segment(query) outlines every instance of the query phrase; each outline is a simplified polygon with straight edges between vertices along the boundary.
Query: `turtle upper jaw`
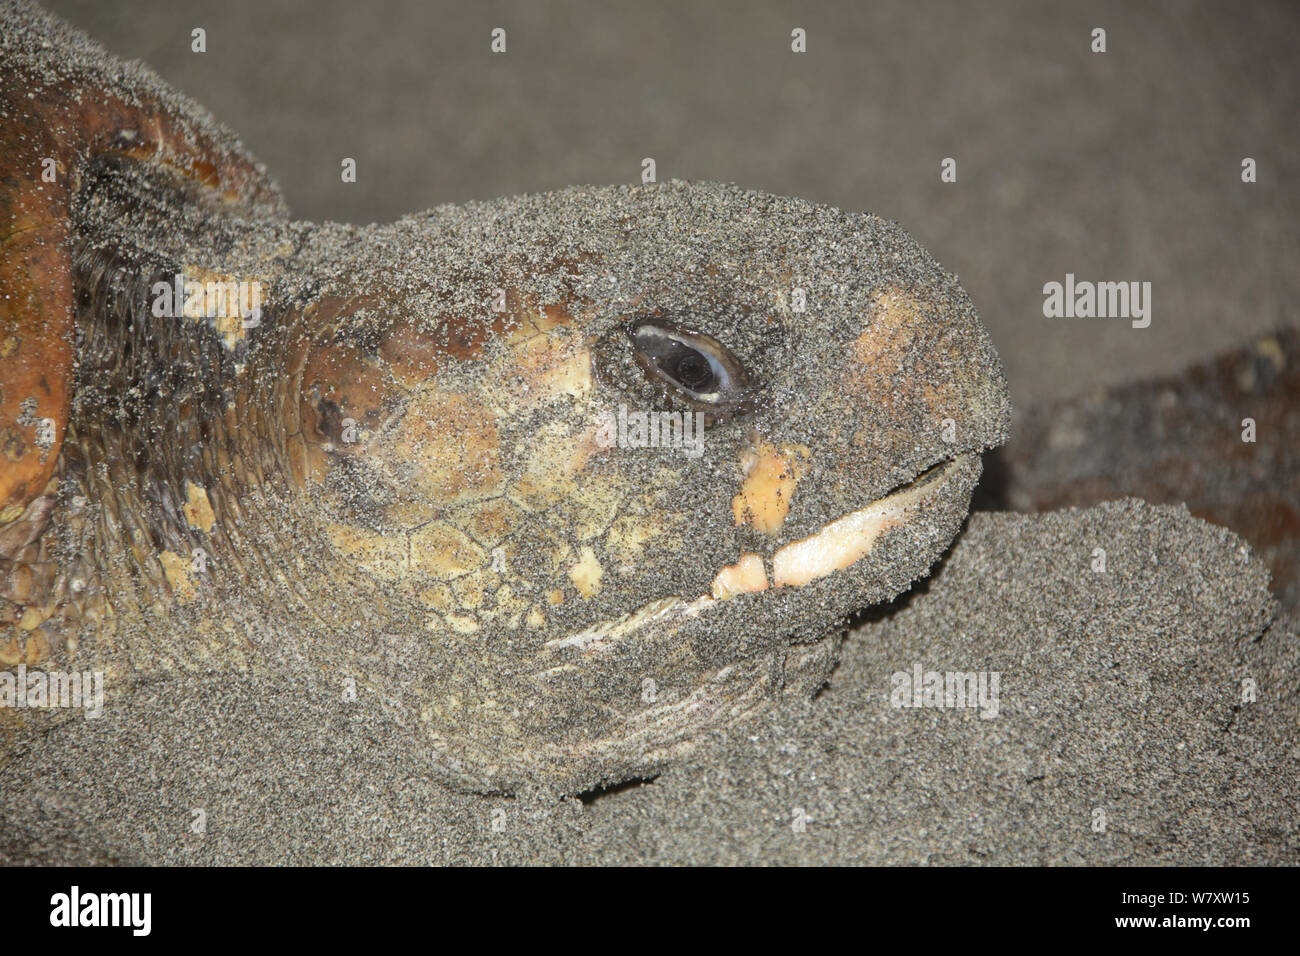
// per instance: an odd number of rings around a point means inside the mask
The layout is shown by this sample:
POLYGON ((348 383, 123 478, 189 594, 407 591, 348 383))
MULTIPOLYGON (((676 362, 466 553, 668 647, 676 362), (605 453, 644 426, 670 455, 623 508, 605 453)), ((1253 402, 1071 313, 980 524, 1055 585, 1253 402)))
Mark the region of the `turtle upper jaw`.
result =
POLYGON ((870 552, 881 534, 909 520, 922 508, 929 495, 937 492, 962 461, 975 457, 978 453, 968 452, 963 455, 940 462, 924 470, 916 477, 862 508, 829 522, 820 531, 780 547, 771 558, 773 585, 799 587, 856 563, 870 552))
POLYGON ((882 534, 912 520, 925 509, 926 503, 940 493, 962 466, 978 458, 979 452, 965 452, 926 467, 913 478, 860 508, 828 522, 818 531, 781 546, 766 560, 754 553, 743 555, 738 562, 719 571, 712 584, 711 593, 692 602, 692 607, 702 607, 716 600, 724 600, 738 594, 763 591, 771 587, 800 587, 852 566, 869 554, 882 534))
POLYGON ((789 587, 797 588, 848 568, 870 555, 884 533, 917 519, 979 455, 978 451, 968 451, 943 460, 919 472, 916 477, 862 507, 825 524, 819 531, 779 547, 769 558, 747 552, 736 563, 720 569, 713 579, 710 592, 691 599, 675 595, 656 600, 618 619, 599 622, 576 634, 550 641, 548 649, 579 648, 590 651, 624 641, 654 623, 680 615, 691 616, 705 613, 736 596, 789 587))

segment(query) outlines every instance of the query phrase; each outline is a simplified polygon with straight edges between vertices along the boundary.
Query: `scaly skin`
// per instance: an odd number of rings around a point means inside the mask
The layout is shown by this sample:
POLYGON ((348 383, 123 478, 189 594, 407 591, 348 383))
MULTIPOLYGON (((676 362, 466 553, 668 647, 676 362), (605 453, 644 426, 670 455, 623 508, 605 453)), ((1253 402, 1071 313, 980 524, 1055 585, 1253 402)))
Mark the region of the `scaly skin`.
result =
MULTIPOLYGON (((434 210, 385 227, 290 222, 272 185, 226 133, 145 70, 127 71, 79 35, 24 3, 5 5, 3 63, 4 242, 16 241, 25 214, 51 224, 0 271, 4 292, 27 296, 4 320, 23 346, 0 363, 4 427, 17 428, 33 375, 75 343, 57 444, 7 485, 0 568, 10 630, 0 633, 0 664, 106 670, 112 703, 136 682, 188 670, 225 670, 233 681, 286 671, 333 694, 350 685, 428 733, 432 770, 461 788, 508 791, 531 782, 571 791, 657 771, 701 737, 786 693, 815 694, 831 673, 845 615, 898 593, 929 570, 959 529, 980 470, 979 452, 1005 440, 1009 410, 1000 365, 967 297, 922 249, 891 222, 704 182, 573 190, 434 210), (701 334, 730 356, 746 385, 734 402, 699 406, 707 420, 700 454, 604 442, 617 411, 697 410, 681 388, 666 383, 631 332, 645 323, 701 334), (155 315, 156 285, 175 276, 261 283, 261 320, 155 315), (64 169, 57 194, 42 190, 35 156, 53 154, 64 169)), ((13 741, 39 728, 39 713, 0 713, 13 741)), ((58 383, 39 407, 59 408, 58 383)))

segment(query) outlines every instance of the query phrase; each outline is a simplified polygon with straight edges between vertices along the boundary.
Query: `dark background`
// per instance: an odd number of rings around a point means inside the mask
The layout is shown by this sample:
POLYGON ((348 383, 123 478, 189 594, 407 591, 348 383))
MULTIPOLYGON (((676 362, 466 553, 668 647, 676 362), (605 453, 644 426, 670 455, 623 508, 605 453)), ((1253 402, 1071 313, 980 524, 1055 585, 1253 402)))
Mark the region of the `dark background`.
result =
POLYGON ((896 219, 960 277, 990 328, 1021 406, 1180 367, 1282 323, 1296 324, 1300 257, 1299 55, 1300 3, 611 3, 186 0, 120 2, 48 0, 48 5, 121 56, 141 58, 236 131, 278 178, 297 216, 379 222, 434 205, 577 185, 637 181, 643 156, 656 158, 659 177, 729 181, 896 219), (1042 286, 1069 273, 1083 280, 1153 282, 1153 325, 1137 331, 1124 319, 1045 319, 1042 286), (358 182, 342 184, 338 166, 345 155, 358 160, 358 182), (1258 183, 1239 180, 1243 156, 1258 160, 1258 183), (957 159, 957 183, 939 182, 942 158, 957 159), (1107 29, 1107 53, 1090 53, 1091 29, 1107 29), (507 29, 508 52, 490 53, 490 31, 507 29), (207 29, 207 53, 190 52, 190 30, 207 29), (806 29, 808 53, 790 52, 790 30, 806 29))

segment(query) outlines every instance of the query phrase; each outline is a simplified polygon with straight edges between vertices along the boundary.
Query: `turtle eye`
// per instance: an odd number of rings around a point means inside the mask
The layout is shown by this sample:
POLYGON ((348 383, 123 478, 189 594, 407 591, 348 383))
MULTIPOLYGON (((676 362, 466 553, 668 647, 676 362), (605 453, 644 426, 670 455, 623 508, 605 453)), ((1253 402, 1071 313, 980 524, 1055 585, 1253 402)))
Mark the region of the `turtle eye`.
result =
POLYGON ((667 385, 692 404, 722 408, 737 404, 747 396, 748 378, 742 365, 722 344, 709 336, 655 321, 641 321, 629 329, 635 358, 649 378, 667 385))

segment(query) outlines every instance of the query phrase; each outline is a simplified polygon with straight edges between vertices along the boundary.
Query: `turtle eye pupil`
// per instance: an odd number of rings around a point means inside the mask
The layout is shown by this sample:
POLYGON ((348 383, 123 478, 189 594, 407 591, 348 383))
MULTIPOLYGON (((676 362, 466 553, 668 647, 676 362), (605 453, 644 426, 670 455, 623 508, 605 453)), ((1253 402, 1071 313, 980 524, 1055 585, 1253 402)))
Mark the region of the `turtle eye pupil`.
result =
POLYGON ((634 359, 649 379, 667 387, 673 395, 689 404, 723 413, 734 412, 751 394, 750 378, 740 361, 715 339, 707 335, 653 319, 637 322, 629 329, 634 359))
POLYGON ((715 377, 708 359, 699 353, 692 350, 683 355, 678 362, 674 371, 673 377, 690 389, 697 392, 708 391, 715 377))

